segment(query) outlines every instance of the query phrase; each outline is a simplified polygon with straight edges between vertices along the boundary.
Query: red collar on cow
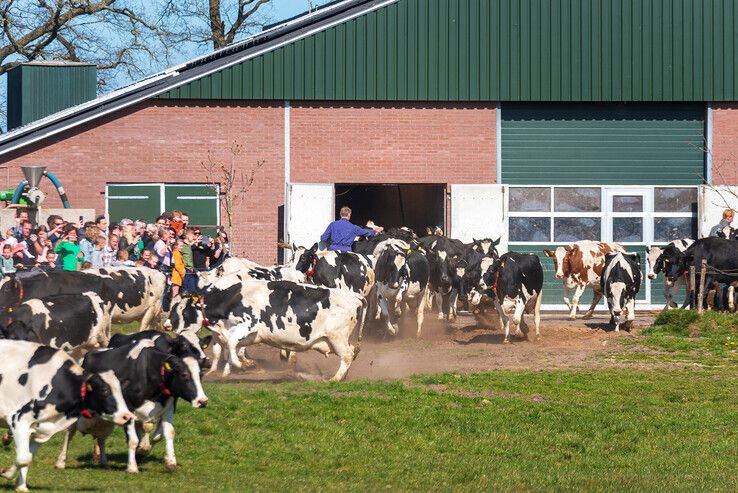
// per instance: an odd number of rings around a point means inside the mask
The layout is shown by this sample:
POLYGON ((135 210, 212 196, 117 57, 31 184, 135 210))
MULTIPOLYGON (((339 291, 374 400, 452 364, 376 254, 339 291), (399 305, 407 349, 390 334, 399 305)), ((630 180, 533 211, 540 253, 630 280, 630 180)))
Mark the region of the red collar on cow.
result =
POLYGON ((19 305, 22 303, 23 299, 24 292, 22 283, 20 280, 16 279, 17 283, 18 281, 19 291, 19 295, 18 300, 16 304, 19 305))
POLYGON ((315 271, 315 267, 317 263, 317 258, 314 258, 312 262, 312 264, 306 273, 307 278, 308 277, 312 277, 314 275, 315 271))
POLYGON ((92 388, 88 382, 88 378, 85 378, 82 383, 80 389, 81 405, 82 409, 80 413, 81 416, 87 418, 92 418, 92 414, 85 406, 85 399, 88 392, 92 388))
POLYGON ((161 381, 159 385, 159 388, 163 394, 167 396, 171 396, 172 392, 167 388, 164 381, 165 375, 167 371, 171 370, 171 364, 165 361, 162 366, 160 370, 161 381))
POLYGON ((495 276, 494 281, 492 286, 492 290, 496 292, 497 291, 499 275, 499 271, 498 269, 495 273, 495 276))
POLYGON ((207 318, 205 314, 205 310, 204 295, 199 297, 199 305, 200 309, 203 319, 201 323, 202 325, 206 327, 210 325, 210 321, 207 318))

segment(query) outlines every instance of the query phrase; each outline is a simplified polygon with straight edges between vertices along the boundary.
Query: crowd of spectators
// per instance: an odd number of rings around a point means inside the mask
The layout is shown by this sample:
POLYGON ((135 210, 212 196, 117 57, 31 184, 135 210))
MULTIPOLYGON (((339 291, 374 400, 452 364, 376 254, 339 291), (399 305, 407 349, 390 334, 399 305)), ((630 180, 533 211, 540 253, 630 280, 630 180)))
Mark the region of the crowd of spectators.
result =
POLYGON ((142 220, 121 219, 117 224, 109 224, 106 216, 98 216, 95 220, 80 225, 67 222, 59 215, 49 215, 46 225, 35 226, 29 219, 27 210, 18 209, 15 226, 8 230, 0 246, 2 250, 2 274, 37 270, 50 271, 54 270, 73 271, 91 268, 124 266, 159 269, 171 275, 172 295, 176 295, 180 289, 190 292, 196 291, 197 277, 194 273, 216 267, 228 254, 228 237, 220 228, 215 237, 204 236, 199 227, 190 227, 187 213, 179 211, 166 212, 149 224, 142 220))

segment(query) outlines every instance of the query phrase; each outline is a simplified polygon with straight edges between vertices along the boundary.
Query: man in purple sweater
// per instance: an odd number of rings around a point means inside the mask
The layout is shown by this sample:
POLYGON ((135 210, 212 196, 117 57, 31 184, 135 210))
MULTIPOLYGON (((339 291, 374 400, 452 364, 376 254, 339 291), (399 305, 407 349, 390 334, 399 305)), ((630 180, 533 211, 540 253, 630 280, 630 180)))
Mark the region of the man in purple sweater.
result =
POLYGON ((352 251, 352 244, 356 236, 372 236, 384 230, 381 226, 374 229, 365 229, 350 223, 351 209, 345 206, 340 209, 340 219, 332 222, 327 228, 320 238, 321 242, 329 244, 329 250, 344 251, 352 251))

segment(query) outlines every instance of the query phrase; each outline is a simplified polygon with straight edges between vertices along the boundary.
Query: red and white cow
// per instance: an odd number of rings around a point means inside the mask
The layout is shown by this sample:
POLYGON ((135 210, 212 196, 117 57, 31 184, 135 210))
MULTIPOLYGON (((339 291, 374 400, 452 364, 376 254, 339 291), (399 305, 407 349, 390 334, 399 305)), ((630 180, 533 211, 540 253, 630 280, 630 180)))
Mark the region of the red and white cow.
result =
POLYGON ((588 240, 582 240, 565 247, 559 247, 555 250, 545 250, 543 254, 554 259, 555 269, 555 278, 563 280, 564 290, 563 302, 570 311, 569 319, 576 320, 577 307, 581 297, 587 287, 592 287, 594 297, 591 306, 582 318, 591 318, 595 308, 603 296, 600 284, 600 280, 605 264, 605 257, 608 253, 619 252, 625 252, 624 248, 616 243, 607 243, 588 240), (572 289, 576 290, 571 300, 568 299, 569 293, 572 289))

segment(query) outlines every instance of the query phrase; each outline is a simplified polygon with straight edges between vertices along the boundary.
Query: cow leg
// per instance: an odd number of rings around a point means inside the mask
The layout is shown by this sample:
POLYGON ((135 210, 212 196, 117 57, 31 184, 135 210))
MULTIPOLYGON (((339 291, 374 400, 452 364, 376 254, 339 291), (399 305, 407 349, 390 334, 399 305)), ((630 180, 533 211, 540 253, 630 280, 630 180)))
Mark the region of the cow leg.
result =
POLYGON ((139 471, 136 460, 136 452, 139 442, 135 427, 135 420, 131 420, 124 428, 127 439, 128 449, 128 459, 127 472, 133 474, 138 473, 139 471))
POLYGON ((728 285, 728 309, 731 313, 735 311, 735 289, 736 283, 732 282, 728 285))
POLYGON ((564 291, 563 298, 564 305, 566 306, 568 310, 572 310, 572 305, 569 299, 569 294, 571 291, 571 287, 568 286, 566 281, 564 281, 563 286, 564 291))
POLYGON ((458 291, 454 288, 449 295, 449 305, 448 320, 451 321, 455 320, 457 317, 457 313, 458 291))
MULTIPOLYGON (((588 311, 583 315, 582 319, 588 319, 592 318, 595 309, 597 305, 601 300, 603 296, 602 292, 597 290, 593 290, 593 300, 591 305, 588 311)), ((584 291, 584 288, 581 290, 584 291)))
POLYGON ((669 283, 668 280, 664 279, 664 294, 666 301, 666 305, 664 309, 667 310, 674 308, 677 308, 677 306, 673 299, 675 292, 678 292, 678 287, 676 283, 669 283))
POLYGON ((330 380, 333 381, 339 381, 343 380, 358 352, 358 347, 356 348, 348 342, 348 338, 333 338, 328 341, 332 347, 334 352, 341 358, 340 366, 337 372, 330 380))
POLYGON ((106 443, 107 437, 96 437, 96 443, 99 459, 100 466, 106 470, 109 466, 108 459, 106 449, 106 443))
POLYGON ((631 299, 626 303, 627 315, 626 319, 625 328, 630 331, 635 320, 635 299, 631 299))
POLYGON ((422 327, 424 320, 424 313, 426 306, 426 296, 424 292, 416 301, 417 307, 415 308, 416 310, 417 332, 416 336, 419 337, 421 336, 422 327))
POLYGON ((174 403, 174 399, 171 399, 166 408, 162 420, 161 424, 165 441, 165 446, 166 450, 164 459, 165 467, 170 471, 175 471, 177 467, 176 457, 174 450, 174 444, 175 430, 173 424, 173 420, 175 408, 174 403))
POLYGON ((149 307, 145 312, 141 320, 140 325, 140 331, 144 331, 147 330, 155 316, 161 308, 159 304, 155 302, 154 306, 149 307))
POLYGON ((20 470, 16 483, 16 491, 28 492, 26 481, 28 469, 38 444, 32 441, 30 427, 25 423, 21 421, 16 426, 11 429, 16 447, 16 457, 14 465, 7 469, 2 471, 2 475, 7 479, 13 479, 20 470))
POLYGON ((522 319, 525 307, 525 302, 519 297, 515 298, 515 303, 513 315, 513 323, 515 327, 515 331, 516 335, 523 335, 527 340, 527 326, 524 330, 520 330, 523 328, 523 319, 522 319))
POLYGON ((77 430, 76 423, 72 425, 65 431, 62 443, 62 447, 59 455, 55 464, 55 468, 60 470, 65 469, 65 464, 66 462, 69 444, 74 436, 77 430))
POLYGON ((688 276, 681 276, 675 281, 673 291, 678 293, 680 285, 685 285, 685 300, 680 308, 685 309, 689 306, 690 302, 690 295, 691 285, 690 280, 688 276))
POLYGON ((536 340, 541 340, 540 329, 541 310, 542 300, 542 292, 537 293, 537 297, 534 309, 534 323, 536 334, 536 340))
POLYGON ((148 455, 151 451, 152 447, 150 437, 150 433, 153 429, 153 423, 148 423, 142 424, 138 423, 136 427, 137 435, 139 439, 139 444, 137 449, 137 453, 140 457, 148 455))
POLYGON ((436 293, 435 296, 435 302, 437 307, 439 311, 438 316, 437 315, 438 320, 444 320, 445 315, 443 303, 444 296, 440 293, 436 293))
POLYGON ((569 319, 574 321, 576 318, 577 308, 580 298, 584 292, 586 286, 579 284, 576 287, 574 295, 571 301, 569 319))

